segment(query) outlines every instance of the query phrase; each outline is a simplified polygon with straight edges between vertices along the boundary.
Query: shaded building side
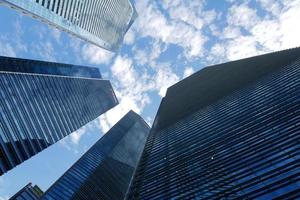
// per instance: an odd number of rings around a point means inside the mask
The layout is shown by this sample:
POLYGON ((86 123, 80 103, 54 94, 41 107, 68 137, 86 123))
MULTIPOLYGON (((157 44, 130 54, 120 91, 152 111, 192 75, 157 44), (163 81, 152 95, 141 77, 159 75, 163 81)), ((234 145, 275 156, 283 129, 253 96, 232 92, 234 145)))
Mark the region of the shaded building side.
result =
POLYGON ((71 199, 76 200, 98 200, 124 199, 130 184, 132 177, 146 141, 150 128, 142 118, 131 110, 97 142, 58 180, 49 188, 42 198, 44 200, 67 200, 71 199))
POLYGON ((295 199, 300 198, 300 145, 300 55, 299 48, 292 49, 210 67, 200 71, 170 88, 160 107, 133 180, 127 199, 295 199), (208 91, 208 96, 204 93, 198 91, 208 91), (232 63, 236 71, 229 71, 233 68, 232 63), (209 75, 204 77, 202 73, 209 75), (244 83, 239 85, 235 83, 244 83))

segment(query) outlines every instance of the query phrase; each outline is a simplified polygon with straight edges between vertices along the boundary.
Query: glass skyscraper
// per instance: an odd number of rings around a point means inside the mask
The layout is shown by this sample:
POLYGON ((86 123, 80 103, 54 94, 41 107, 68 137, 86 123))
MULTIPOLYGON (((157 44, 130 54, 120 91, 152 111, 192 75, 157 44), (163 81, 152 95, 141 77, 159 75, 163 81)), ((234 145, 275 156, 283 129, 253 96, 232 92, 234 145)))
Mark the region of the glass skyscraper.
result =
POLYGON ((27 185, 18 192, 12 197, 8 200, 39 200, 43 193, 43 192, 37 185, 33 186, 32 187, 32 183, 30 183, 27 185))
POLYGON ((118 103, 111 85, 108 80, 103 80, 98 69, 79 66, 30 60, 20 59, 5 57, 0 57, 0 175, 1 175, 59 140, 70 134, 108 110, 113 107, 118 103))
POLYGON ((11 7, 49 24, 50 25, 60 29, 103 48, 110 50, 115 51, 119 48, 123 40, 124 36, 138 15, 131 1, 132 0, 0 0, 0 2, 11 7))
POLYGON ((124 199, 130 184, 132 177, 148 136, 150 128, 142 118, 131 110, 97 142, 55 183, 50 188, 41 199, 46 200, 119 200, 124 199))
POLYGON ((169 88, 166 95, 161 104, 141 158, 133 179, 127 199, 209 199, 300 199, 300 48, 296 48, 209 67, 203 69, 169 88))

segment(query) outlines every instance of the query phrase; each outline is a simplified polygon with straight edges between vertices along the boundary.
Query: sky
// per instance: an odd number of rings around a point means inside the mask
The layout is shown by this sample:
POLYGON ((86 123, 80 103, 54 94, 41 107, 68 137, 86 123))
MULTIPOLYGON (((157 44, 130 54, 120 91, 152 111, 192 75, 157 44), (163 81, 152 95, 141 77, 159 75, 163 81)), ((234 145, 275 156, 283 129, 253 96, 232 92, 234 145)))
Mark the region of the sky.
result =
POLYGON ((123 45, 119 52, 113 53, 106 51, 63 32, 57 30, 7 7, 0 6, 0 55, 66 63, 88 66, 98 67, 105 79, 110 79, 119 101, 119 105, 80 129, 0 177, 0 200, 7 199, 28 183, 31 182, 40 186, 42 190, 46 190, 58 178, 111 127, 125 114, 131 109, 138 113, 151 125, 161 100, 165 94, 168 87, 197 71, 211 65, 284 49, 300 46, 300 0, 205 0, 134 0, 139 16, 125 37, 123 45))

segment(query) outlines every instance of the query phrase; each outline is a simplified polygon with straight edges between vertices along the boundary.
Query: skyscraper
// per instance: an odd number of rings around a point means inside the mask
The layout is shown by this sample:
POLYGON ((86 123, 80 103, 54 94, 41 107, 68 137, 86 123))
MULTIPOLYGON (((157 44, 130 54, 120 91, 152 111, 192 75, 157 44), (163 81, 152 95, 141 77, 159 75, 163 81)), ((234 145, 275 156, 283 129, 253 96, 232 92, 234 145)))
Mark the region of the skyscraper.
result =
POLYGON ((141 117, 132 111, 130 111, 97 142, 55 183, 50 188, 41 199, 46 200, 80 200, 119 200, 124 199, 130 184, 131 179, 145 144, 150 128, 141 117))
POLYGON ((209 67, 203 69, 169 88, 166 95, 161 104, 131 185, 130 191, 127 199, 247 199, 295 199, 300 198, 300 147, 300 48, 287 50, 209 67))
POLYGON ((98 69, 64 64, 37 61, 4 57, 0 57, 0 175, 11 169, 64 137, 68 135, 102 114, 117 104, 117 100, 109 80, 103 80, 98 69))
POLYGON ((130 0, 72 0, 0 0, 0 3, 7 5, 42 21, 50 25, 60 29, 103 48, 110 50, 115 51, 119 48, 123 40, 124 36, 137 16, 136 10, 130 0))
POLYGON ((29 183, 12 197, 8 200, 39 200, 43 193, 43 192, 37 185, 33 186, 32 187, 32 183, 29 183))

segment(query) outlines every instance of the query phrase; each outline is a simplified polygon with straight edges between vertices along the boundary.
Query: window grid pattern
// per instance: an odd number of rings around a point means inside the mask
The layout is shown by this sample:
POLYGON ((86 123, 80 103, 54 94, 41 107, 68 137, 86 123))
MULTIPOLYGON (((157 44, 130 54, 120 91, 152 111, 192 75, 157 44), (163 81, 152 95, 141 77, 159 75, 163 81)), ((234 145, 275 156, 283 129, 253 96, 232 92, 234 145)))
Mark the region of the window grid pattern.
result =
POLYGON ((126 115, 97 142, 55 183, 54 183, 41 199, 46 200, 67 200, 71 199, 90 200, 105 199, 109 200, 114 199, 124 199, 126 193, 128 189, 134 171, 145 144, 149 131, 149 127, 140 116, 131 111, 126 115), (131 162, 127 162, 127 159, 131 159, 132 157, 136 158, 131 162), (133 143, 138 143, 138 146, 137 146, 133 143))
POLYGON ((281 70, 237 91, 213 104, 187 117, 164 129, 150 134, 127 199, 258 199, 293 199, 300 198, 299 184, 300 180, 300 98, 300 64, 299 60, 293 64, 286 66, 281 70))
POLYGON ((60 28, 91 42, 101 47, 111 50, 117 50, 123 40, 125 34, 137 16, 136 11, 130 0, 109 0, 111 1, 103 0, 4 0, 3 2, 20 10, 39 18, 44 22, 45 21, 51 25, 60 28))
POLYGON ((117 104, 112 88, 109 81, 98 79, 90 79, 70 77, 41 75, 37 74, 30 74, 3 72, 0 71, 0 173, 1 175, 44 149, 68 135, 102 114, 117 104))

